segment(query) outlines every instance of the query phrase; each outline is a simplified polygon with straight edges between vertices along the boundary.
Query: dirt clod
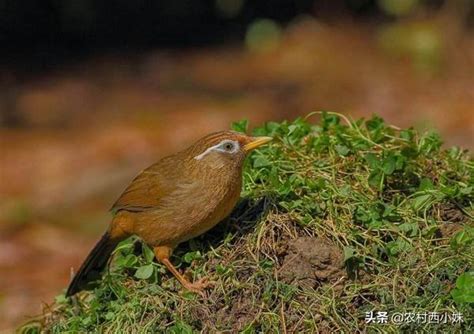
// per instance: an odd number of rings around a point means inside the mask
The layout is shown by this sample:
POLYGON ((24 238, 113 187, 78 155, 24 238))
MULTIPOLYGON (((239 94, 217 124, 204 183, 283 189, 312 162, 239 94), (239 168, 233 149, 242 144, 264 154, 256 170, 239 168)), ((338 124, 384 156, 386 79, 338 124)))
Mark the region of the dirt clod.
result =
POLYGON ((465 220, 465 216, 461 210, 455 205, 451 203, 443 204, 440 208, 440 217, 443 221, 447 222, 458 223, 462 222, 465 220))
POLYGON ((439 226, 439 236, 442 238, 449 238, 453 236, 455 234, 462 229, 462 225, 454 223, 443 223, 443 224, 439 226))
POLYGON ((280 277, 283 282, 305 288, 314 287, 323 282, 333 282, 345 276, 345 272, 343 269, 343 256, 340 249, 326 240, 321 238, 305 237, 300 237, 289 244, 288 254, 285 257, 280 272, 280 277))

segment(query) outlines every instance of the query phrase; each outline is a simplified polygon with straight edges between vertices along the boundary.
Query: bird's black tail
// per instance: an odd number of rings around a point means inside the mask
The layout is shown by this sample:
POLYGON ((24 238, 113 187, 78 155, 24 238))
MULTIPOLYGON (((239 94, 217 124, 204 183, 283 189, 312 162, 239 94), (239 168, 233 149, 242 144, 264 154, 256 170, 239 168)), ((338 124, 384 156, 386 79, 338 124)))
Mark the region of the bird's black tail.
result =
POLYGON ((107 231, 102 237, 91 251, 83 263, 70 284, 66 293, 66 297, 71 296, 80 291, 86 288, 87 284, 91 281, 97 278, 106 265, 114 249, 120 240, 116 240, 112 239, 110 233, 107 231))

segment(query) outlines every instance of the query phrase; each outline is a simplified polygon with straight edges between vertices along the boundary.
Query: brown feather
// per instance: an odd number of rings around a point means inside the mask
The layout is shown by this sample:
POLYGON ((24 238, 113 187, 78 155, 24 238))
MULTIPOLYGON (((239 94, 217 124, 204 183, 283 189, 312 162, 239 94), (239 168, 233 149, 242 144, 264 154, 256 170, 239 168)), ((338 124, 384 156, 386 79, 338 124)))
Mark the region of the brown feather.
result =
MULTIPOLYGON (((246 153, 243 147, 253 138, 231 131, 222 131, 206 136, 187 149, 176 154, 162 159, 138 174, 113 205, 111 210, 115 213, 107 235, 111 237, 115 243, 128 236, 134 234, 156 249, 165 249, 167 254, 180 243, 206 232, 229 214, 239 199, 242 182, 242 168, 246 153), (240 147, 235 153, 230 153, 208 149, 218 144, 225 139, 238 142, 240 147)), ((85 279, 91 266, 84 265, 80 277, 80 284, 74 284, 70 290, 75 292, 87 283, 85 279)), ((95 259, 89 256, 89 263, 94 263, 95 259)), ((110 254, 108 247, 106 254, 110 254)))

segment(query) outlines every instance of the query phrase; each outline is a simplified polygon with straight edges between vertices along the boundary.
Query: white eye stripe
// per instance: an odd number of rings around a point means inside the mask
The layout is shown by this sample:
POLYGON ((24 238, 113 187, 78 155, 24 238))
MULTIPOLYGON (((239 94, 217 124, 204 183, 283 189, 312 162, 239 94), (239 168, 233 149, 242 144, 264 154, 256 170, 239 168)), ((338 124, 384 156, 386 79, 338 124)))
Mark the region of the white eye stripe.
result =
POLYGON ((238 142, 236 141, 228 140, 224 140, 219 143, 219 144, 212 146, 208 148, 202 153, 194 157, 194 159, 199 160, 203 159, 206 155, 213 151, 216 151, 228 153, 236 153, 239 149, 240 147, 238 142), (232 144, 232 148, 231 150, 227 150, 223 147, 228 144, 232 144))
POLYGON ((194 157, 194 159, 199 160, 201 160, 203 158, 210 152, 219 145, 215 145, 217 146, 213 146, 208 148, 202 153, 194 157))

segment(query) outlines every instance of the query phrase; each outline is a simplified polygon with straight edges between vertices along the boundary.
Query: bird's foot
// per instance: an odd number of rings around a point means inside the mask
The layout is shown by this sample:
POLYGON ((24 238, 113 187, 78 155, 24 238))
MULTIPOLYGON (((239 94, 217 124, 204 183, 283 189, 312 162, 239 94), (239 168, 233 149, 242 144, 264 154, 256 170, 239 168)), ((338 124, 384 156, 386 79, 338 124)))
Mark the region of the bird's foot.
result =
POLYGON ((184 288, 192 292, 200 294, 203 298, 205 296, 203 290, 215 284, 213 281, 209 281, 208 277, 204 277, 194 282, 191 282, 187 280, 183 281, 182 284, 184 288))

